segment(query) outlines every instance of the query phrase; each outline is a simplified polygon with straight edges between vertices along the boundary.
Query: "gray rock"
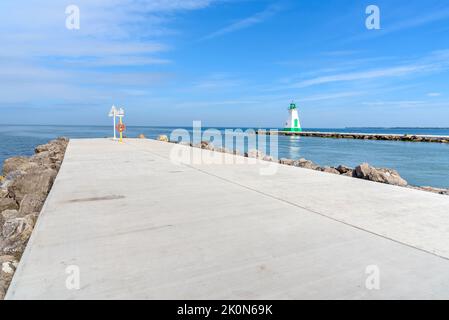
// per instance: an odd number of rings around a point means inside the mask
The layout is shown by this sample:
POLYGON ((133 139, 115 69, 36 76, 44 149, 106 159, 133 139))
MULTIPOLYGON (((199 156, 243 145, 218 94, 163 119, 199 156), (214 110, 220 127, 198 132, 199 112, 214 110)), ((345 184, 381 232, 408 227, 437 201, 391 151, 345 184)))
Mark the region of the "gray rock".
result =
POLYGON ((0 213, 0 217, 1 219, 2 217, 4 222, 10 219, 14 218, 19 217, 19 211, 17 210, 5 210, 0 213))
POLYGON ((366 163, 363 164, 355 168, 355 177, 367 180, 383 183, 400 186, 407 186, 407 181, 402 178, 397 171, 391 169, 383 168, 375 168, 366 163))
POLYGON ((336 168, 336 169, 340 174, 345 175, 352 176, 354 169, 343 165, 341 165, 336 168))
POLYGON ((60 149, 56 150, 44 151, 37 153, 30 158, 30 162, 37 164, 41 169, 43 168, 47 168, 59 170, 59 168, 62 162, 64 154, 64 150, 58 150, 60 149))
POLYGON ((262 151, 254 149, 252 149, 245 153, 245 157, 257 159, 262 159, 266 156, 265 155, 262 151))
POLYGON ((20 176, 26 173, 27 172, 16 170, 11 172, 7 175, 5 180, 2 185, 2 188, 6 187, 14 180, 20 176))
POLYGON ((7 255, 11 255, 17 258, 18 259, 20 259, 26 247, 27 242, 17 241, 12 241, 7 239, 2 242, 0 242, 0 254, 7 255))
POLYGON ((336 169, 332 167, 322 167, 324 168, 320 168, 320 171, 324 172, 329 173, 340 175, 340 172, 336 169))
POLYGON ((8 193, 7 188, 2 188, 1 186, 0 191, 0 198, 4 198, 7 197, 8 193))
POLYGON ((56 139, 51 141, 46 144, 37 146, 35 149, 36 154, 44 152, 48 152, 56 154, 64 153, 69 141, 69 139, 64 137, 60 137, 56 139))
POLYGON ((15 272, 19 262, 18 261, 14 256, 4 255, 0 257, 0 300, 3 300, 5 296, 10 283, 15 272))
POLYGON ((313 162, 309 160, 307 160, 303 158, 300 159, 294 162, 294 165, 298 167, 315 170, 319 170, 320 168, 318 165, 313 162))
POLYGON ((279 161, 281 165, 282 164, 292 166, 294 165, 294 160, 285 158, 281 158, 279 161))
POLYGON ((2 230, 2 235, 7 241, 12 243, 19 242, 22 244, 26 244, 33 230, 37 217, 34 213, 26 216, 22 218, 13 218, 8 220, 4 222, 2 230))
POLYGON ((19 216, 19 211, 15 210, 6 210, 0 213, 0 240, 1 242, 1 237, 3 230, 3 226, 5 223, 7 221, 11 219, 17 218, 18 214, 19 216))
POLYGON ((11 173, 15 171, 24 172, 28 171, 29 169, 36 168, 38 165, 35 163, 30 161, 30 159, 26 157, 13 157, 5 160, 3 166, 3 175, 7 177, 11 173))
POLYGON ((354 170, 350 171, 344 173, 341 173, 341 175, 351 177, 355 177, 354 175, 354 173, 355 175, 354 170))
POLYGON ((25 174, 18 177, 8 186, 8 190, 10 194, 14 197, 16 201, 20 203, 22 201, 26 194, 34 194, 42 197, 46 197, 51 188, 57 173, 57 171, 53 169, 46 169, 44 170, 33 170, 25 174))
POLYGON ((19 215, 21 216, 25 216, 29 214, 40 213, 41 210, 45 201, 45 197, 41 195, 35 194, 26 194, 20 203, 19 210, 19 215))
POLYGON ((0 265, 1 267, 0 272, 2 276, 7 275, 8 275, 12 276, 14 273, 18 265, 19 261, 13 256, 6 255, 2 255, 1 257, 0 255, 0 265))
POLYGON ((18 209, 19 207, 17 203, 14 199, 10 198, 0 198, 0 212, 11 209, 18 209))

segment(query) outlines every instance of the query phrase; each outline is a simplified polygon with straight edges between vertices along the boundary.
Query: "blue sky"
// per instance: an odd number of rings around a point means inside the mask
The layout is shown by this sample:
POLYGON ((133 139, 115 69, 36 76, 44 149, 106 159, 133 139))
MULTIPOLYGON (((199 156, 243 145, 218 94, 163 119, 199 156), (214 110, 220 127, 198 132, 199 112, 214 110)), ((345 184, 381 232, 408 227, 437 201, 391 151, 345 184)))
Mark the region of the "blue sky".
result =
POLYGON ((156 125, 179 126, 191 125, 192 120, 202 120, 205 126, 242 126, 281 127, 285 121, 288 105, 292 99, 299 104, 303 127, 392 126, 449 127, 449 5, 447 0, 370 1, 334 0, 307 1, 295 0, 77 0, 65 1, 43 0, 3 0, 0 5, 0 123, 31 124, 109 124, 107 113, 112 103, 125 107, 127 125, 156 125), (81 16, 81 30, 67 30, 65 8, 71 4, 79 5, 81 16), (381 30, 368 30, 365 26, 367 5, 376 5, 380 8, 381 30))

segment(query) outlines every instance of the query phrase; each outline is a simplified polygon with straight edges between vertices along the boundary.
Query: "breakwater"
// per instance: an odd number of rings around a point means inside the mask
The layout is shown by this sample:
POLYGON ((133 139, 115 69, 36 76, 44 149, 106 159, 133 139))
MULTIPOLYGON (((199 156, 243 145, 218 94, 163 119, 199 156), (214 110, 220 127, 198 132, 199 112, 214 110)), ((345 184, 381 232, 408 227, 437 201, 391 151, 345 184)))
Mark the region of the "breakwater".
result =
POLYGON ((0 179, 0 301, 4 297, 33 230, 38 217, 62 163, 68 142, 66 138, 59 138, 44 145, 36 146, 34 155, 30 157, 13 157, 5 160, 3 167, 3 175, 0 179))
POLYGON ((449 136, 416 135, 404 134, 405 135, 389 134, 376 134, 354 133, 325 132, 310 132, 304 131, 300 132, 274 131, 259 130, 255 132, 258 134, 290 136, 317 137, 322 138, 345 139, 368 140, 398 141, 407 142, 416 142, 439 143, 449 143, 449 136))
MULTIPOLYGON (((211 141, 202 141, 198 144, 186 143, 182 144, 192 147, 212 151, 237 155, 241 155, 248 158, 255 158, 262 161, 275 162, 284 165, 297 167, 319 171, 333 174, 340 175, 382 183, 404 187, 445 195, 449 195, 449 189, 433 187, 434 186, 417 186, 409 184, 396 170, 389 168, 377 168, 372 166, 367 163, 363 163, 353 168, 342 164, 337 167, 329 166, 321 166, 309 160, 303 158, 297 159, 282 158, 277 159, 259 150, 250 150, 242 154, 237 150, 233 150, 221 147, 215 147, 211 141)), ((176 141, 171 141, 167 135, 159 135, 157 139, 158 141, 170 143, 179 143, 176 141)), ((142 133, 138 138, 143 139, 147 138, 142 133)))

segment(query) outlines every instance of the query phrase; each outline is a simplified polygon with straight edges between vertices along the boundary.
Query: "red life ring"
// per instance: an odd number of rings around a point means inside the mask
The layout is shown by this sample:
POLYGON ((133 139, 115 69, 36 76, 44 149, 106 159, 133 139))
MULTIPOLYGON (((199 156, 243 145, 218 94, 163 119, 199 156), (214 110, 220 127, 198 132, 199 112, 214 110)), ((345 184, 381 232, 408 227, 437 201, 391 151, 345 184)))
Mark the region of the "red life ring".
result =
POLYGON ((117 131, 121 133, 125 131, 126 130, 126 126, 122 123, 123 124, 117 124, 116 127, 117 131))

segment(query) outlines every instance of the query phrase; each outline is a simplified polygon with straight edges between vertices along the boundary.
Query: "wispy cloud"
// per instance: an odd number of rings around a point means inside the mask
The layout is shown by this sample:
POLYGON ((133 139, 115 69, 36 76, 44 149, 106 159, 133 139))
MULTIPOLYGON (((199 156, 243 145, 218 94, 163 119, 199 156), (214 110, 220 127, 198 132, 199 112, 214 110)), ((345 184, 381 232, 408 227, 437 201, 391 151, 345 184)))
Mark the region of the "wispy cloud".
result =
POLYGON ((345 82, 365 80, 372 80, 384 78, 392 78, 405 76, 422 74, 428 72, 435 72, 448 69, 449 67, 449 63, 447 59, 449 55, 449 51, 444 50, 433 52, 427 56, 405 64, 363 71, 357 71, 320 76, 304 80, 294 83, 289 86, 291 88, 303 88, 320 85, 338 82, 345 82))
POLYGON ((151 71, 152 67, 172 63, 164 55, 173 49, 161 35, 173 32, 170 28, 174 13, 206 8, 219 0, 78 0, 74 3, 80 8, 81 28, 77 30, 67 30, 65 26, 66 12, 66 4, 51 0, 20 0, 12 2, 1 2, 0 7, 0 19, 2 27, 0 33, 0 102, 21 103, 51 99, 51 105, 58 105, 70 101, 80 102, 81 98, 95 103, 99 99, 116 95, 133 95, 160 83, 173 74, 151 71))
POLYGON ((310 96, 303 98, 301 98, 297 101, 302 102, 313 102, 317 101, 334 100, 344 98, 353 97, 363 95, 367 92, 361 91, 350 91, 346 92, 341 92, 318 95, 310 96))
POLYGON ((265 21, 280 11, 281 7, 278 5, 271 5, 262 11, 233 23, 204 37, 203 36, 202 40, 207 40, 222 36, 231 33, 247 28, 265 21))
POLYGON ((193 84, 193 89, 206 90, 220 90, 237 87, 243 85, 244 81, 234 75, 227 73, 214 73, 198 81, 193 84))
POLYGON ((379 69, 367 71, 346 73, 332 75, 314 78, 302 81, 290 86, 296 88, 303 88, 312 86, 325 84, 335 82, 343 82, 361 80, 366 80, 389 77, 396 77, 405 75, 419 71, 424 69, 424 66, 404 66, 400 67, 396 67, 379 69))

